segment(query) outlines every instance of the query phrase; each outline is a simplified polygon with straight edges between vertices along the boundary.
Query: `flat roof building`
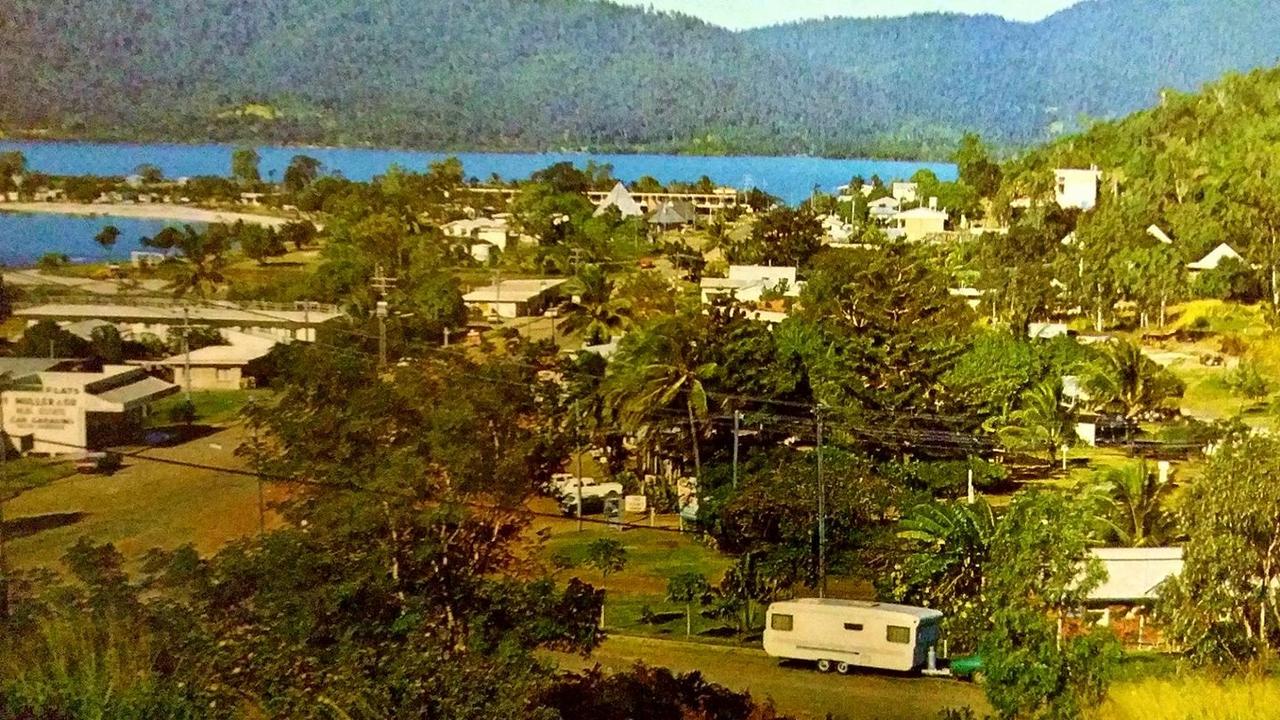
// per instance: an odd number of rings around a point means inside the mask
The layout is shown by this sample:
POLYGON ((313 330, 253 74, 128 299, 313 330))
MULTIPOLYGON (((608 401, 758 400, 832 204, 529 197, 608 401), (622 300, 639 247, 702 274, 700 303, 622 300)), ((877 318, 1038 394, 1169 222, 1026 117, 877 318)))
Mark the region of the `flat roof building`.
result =
POLYGON ((559 295, 559 288, 568 281, 563 278, 505 280, 492 285, 477 288, 463 296, 464 304, 485 316, 494 315, 504 318, 514 318, 541 314, 559 295))
POLYGON ((70 455, 135 441, 140 435, 150 402, 179 391, 177 386, 151 376, 139 368, 127 366, 106 366, 99 372, 81 372, 57 370, 11 371, 0 393, 0 412, 5 433, 11 443, 20 451, 54 455, 70 455))
POLYGON ((172 328, 186 324, 270 335, 282 341, 300 340, 315 341, 317 328, 344 316, 335 307, 316 303, 294 305, 295 309, 243 307, 232 304, 209 303, 185 305, 178 303, 164 304, 51 303, 15 310, 13 315, 32 325, 41 320, 51 320, 60 324, 77 323, 88 320, 99 320, 126 327, 135 337, 147 332, 162 337, 172 328))

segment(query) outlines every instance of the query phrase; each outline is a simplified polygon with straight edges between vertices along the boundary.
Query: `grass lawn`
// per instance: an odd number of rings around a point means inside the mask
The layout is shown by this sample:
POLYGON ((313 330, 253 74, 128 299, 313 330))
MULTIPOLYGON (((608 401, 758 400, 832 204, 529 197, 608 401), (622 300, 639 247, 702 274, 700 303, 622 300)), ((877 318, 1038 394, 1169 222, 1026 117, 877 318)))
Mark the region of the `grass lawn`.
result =
MULTIPOLYGON (((191 392, 191 400, 196 410, 196 422, 203 424, 220 426, 229 424, 236 419, 241 409, 253 398, 265 402, 270 398, 271 393, 270 389, 252 389, 254 390, 196 391, 191 392)), ((185 401, 185 394, 178 393, 155 403, 148 418, 148 424, 153 427, 171 425, 169 414, 172 409, 185 401)))
MULTIPOLYGON (((82 536, 100 542, 112 542, 130 561, 137 561, 152 547, 172 549, 191 542, 202 553, 212 553, 230 541, 254 533, 258 530, 257 483, 251 478, 212 471, 158 463, 126 457, 123 469, 109 475, 85 475, 71 474, 25 492, 6 504, 6 518, 20 528, 9 544, 9 561, 21 568, 45 567, 60 569, 60 557, 82 536)), ((174 447, 146 450, 146 455, 224 467, 242 467, 244 462, 233 453, 243 437, 243 428, 234 426, 203 438, 174 447)), ((284 488, 269 484, 265 486, 267 503, 283 497, 284 488)), ((278 521, 268 510, 268 528, 278 521)))
POLYGON ((55 481, 75 473, 75 469, 71 462, 32 457, 20 458, 9 457, 0 467, 0 498, 7 498, 29 490, 45 486, 55 481))

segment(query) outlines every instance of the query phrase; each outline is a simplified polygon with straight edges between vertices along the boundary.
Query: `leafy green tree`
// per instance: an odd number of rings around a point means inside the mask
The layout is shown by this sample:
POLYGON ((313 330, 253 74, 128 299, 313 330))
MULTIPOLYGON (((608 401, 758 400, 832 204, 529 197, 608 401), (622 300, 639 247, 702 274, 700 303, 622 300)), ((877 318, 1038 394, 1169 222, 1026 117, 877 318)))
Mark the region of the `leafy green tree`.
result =
POLYGON ((261 159, 257 150, 251 147, 238 147, 232 151, 231 164, 231 177, 242 184, 248 184, 260 182, 261 178, 259 167, 261 159))
POLYGON ((686 572, 675 575, 669 579, 667 590, 667 601, 685 605, 686 627, 686 637, 691 636, 692 630, 692 611, 694 603, 703 604, 709 599, 712 589, 706 578, 701 573, 693 572, 686 572))
MULTIPOLYGON (((602 577, 602 584, 607 583, 609 575, 619 572, 625 568, 627 563, 627 553, 621 542, 610 538, 600 538, 591 542, 586 549, 585 564, 600 573, 602 577)), ((601 602, 600 613, 600 627, 605 628, 605 605, 601 602)))
POLYGON ((745 243, 730 243, 727 254, 730 261, 736 264, 763 264, 783 266, 805 267, 811 257, 821 249, 824 232, 821 224, 811 210, 776 207, 759 216, 752 228, 751 234, 745 243))
POLYGON ((1168 580, 1161 594, 1160 613, 1165 619, 1170 639, 1182 646, 1190 657, 1204 663, 1237 663, 1257 658, 1270 658, 1280 644, 1280 528, 1275 521, 1280 515, 1280 488, 1274 480, 1280 472, 1280 439, 1249 434, 1226 442, 1208 457, 1203 474, 1191 482, 1179 507, 1178 518, 1189 539, 1184 548, 1185 565, 1179 576, 1168 580))
POLYGON ((565 306, 568 316, 564 323, 567 330, 582 329, 587 345, 607 343, 613 334, 631 325, 630 300, 615 296, 613 284, 599 265, 584 265, 574 279, 572 289, 579 300, 565 306))
POLYGON ((987 697, 1000 718, 1076 719, 1085 715, 1103 700, 1121 654, 1118 641, 1108 630, 1096 628, 1082 635, 1061 637, 1054 620, 1081 606, 1087 594, 1101 582, 1105 574, 1097 560, 1086 560, 1091 536, 1089 514, 1058 493, 1033 492, 1018 494, 1002 519, 992 541, 984 574, 984 601, 990 613, 990 627, 978 649, 984 659, 987 697))
POLYGON ((105 324, 94 328, 90 334, 90 342, 93 355, 108 364, 121 364, 124 360, 124 340, 115 325, 105 324))
POLYGON ((309 221, 300 221, 288 222, 279 228, 279 236, 282 243, 287 244, 292 244, 296 250, 301 250, 315 241, 318 233, 315 225, 309 221))
POLYGON ((105 249, 109 251, 113 248, 121 234, 120 230, 115 225, 105 225, 94 237, 95 242, 105 249))
POLYGON ((283 187, 286 192, 297 193, 302 191, 319 177, 323 164, 317 159, 304 155, 295 155, 291 159, 283 175, 283 187))
POLYGON ((222 271, 225 265, 225 255, 230 249, 234 236, 230 227, 222 224, 210 224, 202 233, 186 224, 181 231, 168 226, 144 244, 162 249, 177 249, 185 262, 173 282, 174 294, 179 297, 192 294, 202 298, 211 296, 225 280, 222 271))
POLYGON ((1260 371, 1256 363, 1243 360, 1226 378, 1226 384, 1232 393, 1242 398, 1242 412, 1246 403, 1258 403, 1268 396, 1272 390, 1272 384, 1260 371))
POLYGON ((265 265, 267 258, 283 256, 287 251, 279 235, 274 228, 258 226, 243 226, 240 231, 237 238, 240 248, 245 256, 253 260, 260 266, 265 265))
POLYGON ((148 163, 138 165, 133 172, 140 177, 144 183, 151 184, 156 184, 164 181, 164 173, 158 166, 148 163))
POLYGON ((992 197, 999 189, 1002 179, 1002 174, 999 164, 991 160, 989 152, 978 135, 968 132, 962 138, 952 159, 957 166, 960 181, 976 190, 980 197, 992 197))
POLYGON ((171 423, 184 425, 190 427, 198 418, 198 413, 193 403, 189 400, 184 399, 173 405, 169 409, 168 414, 168 418, 171 423))
POLYGON ((1162 479, 1143 461, 1131 465, 1099 471, 1092 489, 1096 517, 1101 527, 1101 535, 1109 542, 1114 542, 1126 547, 1162 547, 1177 538, 1178 530, 1175 518, 1169 508, 1169 502, 1175 488, 1171 481, 1162 479))
POLYGON ((40 357, 77 359, 86 357, 90 351, 90 343, 60 327, 51 320, 41 320, 25 329, 22 336, 12 347, 12 354, 17 357, 40 357))
POLYGON ((1039 450, 1045 452, 1050 464, 1062 447, 1071 444, 1076 438, 1075 411, 1068 405, 1060 378, 1050 378, 1024 392, 1020 399, 1019 408, 1009 415, 1008 423, 998 431, 1001 439, 1009 448, 1025 450, 1039 450))
POLYGON ((7 181, 10 177, 24 174, 27 169, 27 161, 25 155, 21 151, 13 150, 8 151, 0 151, 0 177, 7 181))

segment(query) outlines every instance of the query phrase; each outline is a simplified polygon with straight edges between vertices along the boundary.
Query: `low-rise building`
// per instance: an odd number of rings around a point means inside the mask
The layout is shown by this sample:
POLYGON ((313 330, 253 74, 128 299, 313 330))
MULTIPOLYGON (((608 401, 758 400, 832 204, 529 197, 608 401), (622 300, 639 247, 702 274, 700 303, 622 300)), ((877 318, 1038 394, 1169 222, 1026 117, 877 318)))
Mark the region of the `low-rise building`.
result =
POLYGON ((505 318, 513 318, 539 315, 559 298, 559 289, 568 280, 561 278, 543 278, 500 281, 492 285, 477 288, 463 296, 464 303, 474 311, 484 316, 495 316, 505 318))
POLYGON ((1055 169, 1055 199, 1058 205, 1064 209, 1092 210, 1097 204, 1099 188, 1102 174, 1096 167, 1088 169, 1055 169))
POLYGON ((508 220, 504 217, 480 217, 476 218, 458 220, 446 224, 441 228, 447 236, 462 239, 469 239, 489 244, 505 251, 513 238, 513 233, 508 220))
POLYGON ((47 369, 8 370, 0 396, 0 419, 10 443, 19 451, 55 455, 72 455, 134 441, 139 439, 150 402, 179 391, 177 386, 149 375, 140 368, 127 366, 106 366, 99 372, 62 371, 57 364, 68 361, 45 361, 56 363, 47 369))
POLYGON ((904 204, 911 204, 918 201, 918 184, 913 182, 894 182, 891 187, 892 196, 900 202, 904 204))
POLYGON ((141 304, 53 303, 15 310, 13 315, 33 325, 41 320, 51 320, 60 324, 67 324, 90 320, 100 320, 124 327, 136 338, 147 332, 163 338, 171 328, 186 325, 206 326, 224 330, 232 330, 270 336, 282 341, 314 341, 318 329, 344 316, 334 306, 302 302, 287 306, 244 307, 229 303, 184 304, 174 303, 141 304))
POLYGON ((893 227, 901 233, 902 238, 908 241, 915 241, 922 240, 932 235, 944 233, 949 216, 946 212, 924 207, 920 207, 898 213, 892 217, 893 227))
POLYGON ((716 297, 730 297, 740 302, 751 304, 760 302, 767 291, 777 291, 787 297, 798 297, 802 286, 797 280, 797 268, 782 266, 734 265, 729 267, 728 276, 724 278, 703 278, 700 283, 703 304, 710 304, 716 297))
POLYGON ((603 199, 597 205, 594 216, 601 216, 611 208, 616 208, 623 218, 640 217, 644 215, 644 210, 640 204, 631 194, 622 182, 618 182, 603 199))
POLYGON ((1181 574, 1184 566, 1183 549, 1178 547, 1156 548, 1097 548, 1090 551, 1091 555, 1100 562, 1107 575, 1106 579, 1088 595, 1088 600, 1094 603, 1110 603, 1127 604, 1150 603, 1157 600, 1159 589, 1164 582, 1181 574))
POLYGON ((162 360, 142 363, 146 366, 161 369, 172 376, 172 381, 185 390, 238 390, 251 385, 246 369, 254 362, 265 357, 277 344, 276 340, 234 331, 224 331, 222 335, 228 344, 203 347, 192 351, 189 355, 181 353, 162 360))

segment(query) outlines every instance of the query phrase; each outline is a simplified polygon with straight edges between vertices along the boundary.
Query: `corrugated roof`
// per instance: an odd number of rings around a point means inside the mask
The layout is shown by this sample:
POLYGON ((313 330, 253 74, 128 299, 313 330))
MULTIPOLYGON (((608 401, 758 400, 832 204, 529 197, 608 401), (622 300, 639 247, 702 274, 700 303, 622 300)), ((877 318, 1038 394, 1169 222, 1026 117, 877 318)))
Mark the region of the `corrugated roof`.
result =
POLYGON ((567 280, 563 278, 507 280, 494 285, 477 288, 463 296, 464 302, 527 302, 543 293, 563 285, 567 280))
POLYGON ((108 390, 98 394, 97 397, 106 402, 123 405, 127 407, 156 399, 177 392, 178 386, 153 377, 148 376, 135 382, 108 390))

